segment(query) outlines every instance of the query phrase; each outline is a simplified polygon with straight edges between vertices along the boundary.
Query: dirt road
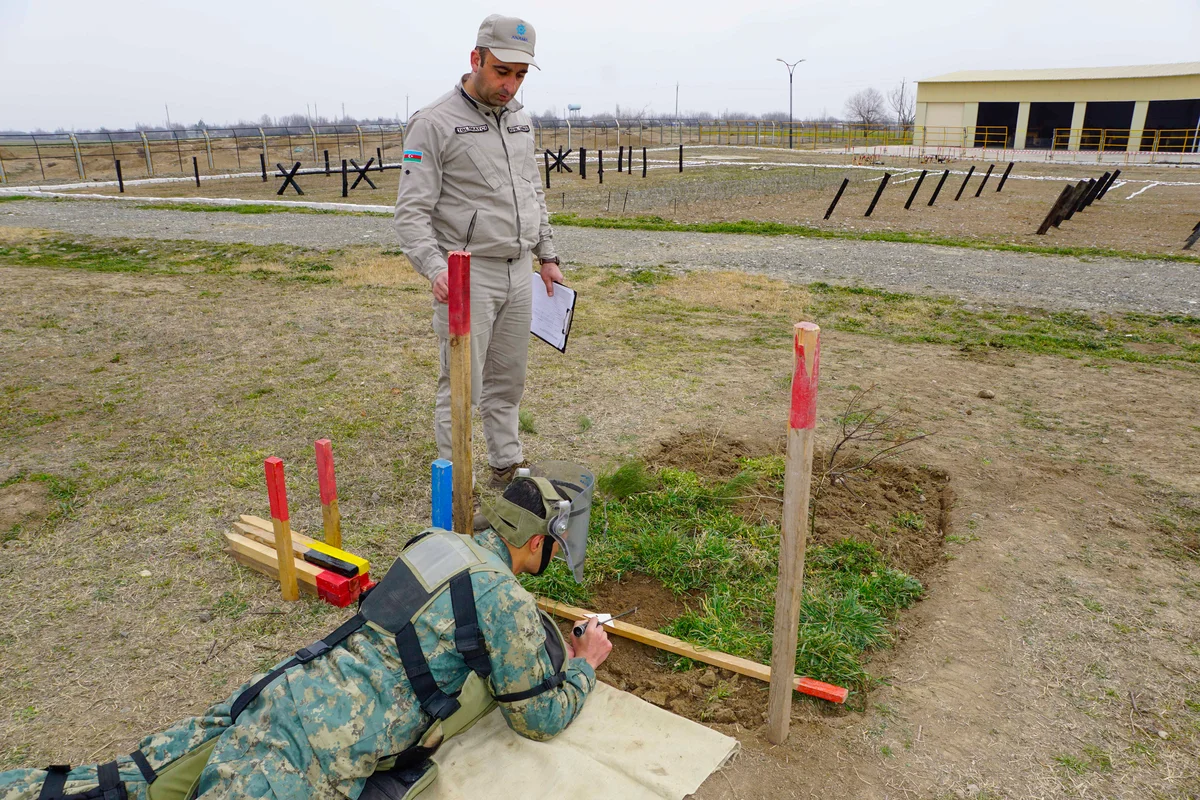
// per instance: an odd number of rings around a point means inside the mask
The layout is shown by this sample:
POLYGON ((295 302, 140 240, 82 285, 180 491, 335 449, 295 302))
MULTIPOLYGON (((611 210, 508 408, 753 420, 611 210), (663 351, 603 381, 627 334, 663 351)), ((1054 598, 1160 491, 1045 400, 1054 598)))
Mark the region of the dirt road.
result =
MULTIPOLYGON (((1089 259, 894 243, 743 235, 604 230, 559 226, 554 233, 562 256, 567 263, 640 267, 745 269, 801 282, 857 283, 897 291, 946 294, 981 302, 1068 309, 1121 310, 1200 316, 1200 272, 1194 264, 1109 258, 1089 259)), ((137 208, 122 202, 86 201, 16 201, 0 205, 0 224, 105 236, 297 245, 331 249, 361 244, 393 248, 396 243, 388 219, 383 216, 287 214, 244 215, 137 208)))

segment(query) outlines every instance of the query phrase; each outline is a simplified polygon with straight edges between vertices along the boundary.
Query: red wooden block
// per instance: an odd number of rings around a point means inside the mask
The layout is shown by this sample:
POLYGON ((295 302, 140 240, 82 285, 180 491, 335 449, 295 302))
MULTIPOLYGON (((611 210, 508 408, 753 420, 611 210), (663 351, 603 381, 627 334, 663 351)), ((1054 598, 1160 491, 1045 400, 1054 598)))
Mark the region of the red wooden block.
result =
POLYGON ((336 499, 337 493, 331 442, 328 438, 315 441, 315 446, 319 485, 320 501, 324 506, 336 499))
POLYGON ((825 700, 837 703, 844 703, 848 696, 848 689, 805 677, 797 680, 795 690, 825 700))
POLYGON ((270 510, 271 517, 286 522, 289 518, 284 475, 283 461, 277 457, 269 457, 264 461, 264 465, 269 496, 270 510))
POLYGON ((455 250, 448 255, 449 300, 449 335, 454 336, 462 336, 470 334, 470 253, 455 250))
POLYGON ((819 374, 819 340, 809 353, 801 343, 801 330, 820 329, 814 323, 805 322, 796 324, 794 337, 795 365, 792 387, 791 409, 789 422, 791 429, 811 429, 815 427, 818 382, 819 374))

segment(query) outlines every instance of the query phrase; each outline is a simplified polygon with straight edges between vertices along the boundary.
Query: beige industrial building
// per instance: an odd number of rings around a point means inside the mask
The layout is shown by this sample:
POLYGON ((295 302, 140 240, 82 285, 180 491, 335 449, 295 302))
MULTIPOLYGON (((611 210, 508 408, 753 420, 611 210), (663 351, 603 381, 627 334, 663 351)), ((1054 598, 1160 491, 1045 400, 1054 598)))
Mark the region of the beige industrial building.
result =
POLYGON ((1197 153, 1200 136, 1200 62, 1158 65, 1067 69, 960 71, 923 80, 918 83, 914 144, 923 146, 998 147, 1017 149, 1197 153))

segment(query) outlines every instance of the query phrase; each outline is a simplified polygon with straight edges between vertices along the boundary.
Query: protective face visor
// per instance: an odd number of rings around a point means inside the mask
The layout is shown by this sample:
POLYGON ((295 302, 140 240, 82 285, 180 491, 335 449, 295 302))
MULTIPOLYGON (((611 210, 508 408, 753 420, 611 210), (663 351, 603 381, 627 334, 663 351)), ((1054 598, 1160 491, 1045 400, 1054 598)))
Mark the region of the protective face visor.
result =
MULTIPOLYGON (((516 480, 531 480, 536 484, 541 495, 545 514, 543 518, 501 497, 483 503, 483 513, 500 536, 515 546, 522 546, 534 535, 547 534, 561 547, 558 557, 567 562, 577 582, 582 584, 594 480, 592 473, 579 465, 563 461, 549 461, 527 470, 519 470, 516 480)), ((551 548, 546 551, 539 574, 549 564, 551 548)))

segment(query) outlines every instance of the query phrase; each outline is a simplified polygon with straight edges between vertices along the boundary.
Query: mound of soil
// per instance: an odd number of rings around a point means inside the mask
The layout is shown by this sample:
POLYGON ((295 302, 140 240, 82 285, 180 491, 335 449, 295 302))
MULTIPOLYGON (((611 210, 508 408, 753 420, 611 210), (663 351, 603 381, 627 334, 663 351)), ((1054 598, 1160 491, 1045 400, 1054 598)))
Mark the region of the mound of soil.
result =
POLYGON ((35 526, 45 520, 50 514, 53 508, 47 486, 42 482, 24 481, 0 488, 0 542, 6 541, 18 527, 35 526))
MULTIPOLYGON (((849 538, 869 543, 878 549, 891 565, 921 579, 940 563, 944 537, 950 530, 953 495, 946 472, 904 463, 903 456, 855 473, 838 485, 823 484, 816 496, 816 521, 811 543, 830 544, 849 538)), ((767 684, 713 667, 674 672, 675 657, 650 647, 621 639, 598 673, 600 678, 649 702, 732 735, 761 726, 765 720, 767 684)), ((786 437, 748 439, 701 431, 679 434, 659 444, 646 459, 650 467, 670 467, 691 471, 713 480, 729 480, 743 470, 738 460, 785 454, 786 437)), ((635 574, 597 588, 593 607, 613 614, 637 606, 628 622, 655 630, 699 602, 694 596, 676 596, 651 577, 635 574)), ((752 491, 761 497, 740 500, 739 512, 749 519, 779 522, 782 506, 779 490, 764 479, 752 491)), ((825 466, 825 453, 817 452, 814 457, 814 491, 825 466)), ((842 715, 844 708, 817 701, 812 707, 825 714, 842 715)))

